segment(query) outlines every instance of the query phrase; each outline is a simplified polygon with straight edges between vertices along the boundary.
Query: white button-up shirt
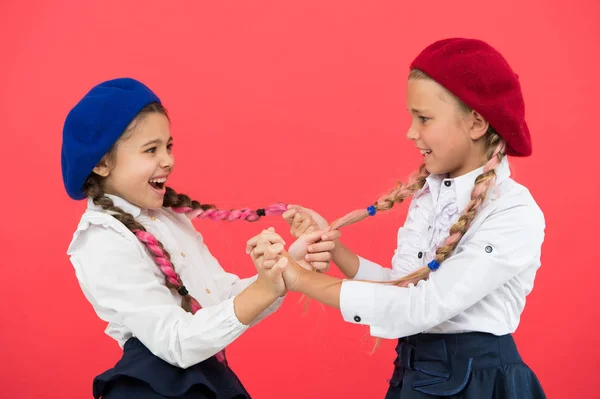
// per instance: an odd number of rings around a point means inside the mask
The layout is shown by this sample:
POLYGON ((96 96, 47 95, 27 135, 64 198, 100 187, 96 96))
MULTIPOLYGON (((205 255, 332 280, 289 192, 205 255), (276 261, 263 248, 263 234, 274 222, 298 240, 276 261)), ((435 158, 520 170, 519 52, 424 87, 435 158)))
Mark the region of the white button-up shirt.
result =
MULTIPOLYGON (((543 214, 527 189, 510 178, 509 162, 505 157, 496 170, 497 176, 496 186, 488 192, 488 197, 454 252, 427 280, 405 288, 381 284, 348 280, 343 282, 340 297, 341 312, 346 321, 370 326, 371 335, 384 338, 399 338, 423 332, 432 333, 454 333, 476 331, 501 335, 514 332, 517 328, 527 295, 531 292, 540 261, 541 248, 544 237, 545 222, 543 214)), ((386 268, 360 257, 360 265, 354 280, 388 281, 404 276, 429 263, 435 257, 435 251, 448 236, 450 227, 455 223, 469 202, 475 179, 484 171, 480 168, 460 177, 451 179, 436 175, 429 176, 423 189, 414 196, 405 225, 399 229, 397 248, 392 260, 392 268, 386 268)))
MULTIPOLYGON (((109 196, 118 207, 129 213, 162 243, 171 256, 171 261, 190 294, 204 307, 193 315, 181 309, 181 296, 165 286, 165 276, 156 265, 142 243, 121 223, 88 200, 88 208, 83 215, 67 252, 75 269, 76 275, 83 292, 100 318, 109 323, 105 332, 122 346, 131 337, 137 337, 153 354, 174 365, 185 368, 200 362, 216 354, 240 336, 248 327, 240 322, 235 315, 233 301, 235 296, 255 281, 256 277, 241 279, 235 275, 225 272, 213 256, 188 218, 167 208, 156 210, 143 210, 118 197, 109 196)), ((280 306, 282 299, 278 299, 250 325, 255 324, 280 306)))

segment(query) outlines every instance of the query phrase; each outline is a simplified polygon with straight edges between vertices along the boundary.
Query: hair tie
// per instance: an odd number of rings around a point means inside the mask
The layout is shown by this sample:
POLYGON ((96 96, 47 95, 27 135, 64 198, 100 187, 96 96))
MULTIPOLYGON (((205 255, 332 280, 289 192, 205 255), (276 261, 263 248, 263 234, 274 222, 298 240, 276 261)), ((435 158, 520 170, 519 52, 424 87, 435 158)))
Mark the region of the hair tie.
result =
POLYGON ((185 296, 189 294, 189 293, 184 285, 182 285, 177 291, 181 296, 185 296))
POLYGON ((435 271, 439 268, 440 264, 441 263, 437 262, 435 259, 428 263, 428 267, 429 267, 431 271, 435 271))
POLYGON ((373 216, 375 215, 377 211, 376 207, 372 205, 367 208, 367 213, 368 211, 369 216, 373 216))
POLYGON ((257 213, 258 216, 266 216, 266 212, 265 209, 261 208, 262 209, 257 209, 256 213, 257 213))

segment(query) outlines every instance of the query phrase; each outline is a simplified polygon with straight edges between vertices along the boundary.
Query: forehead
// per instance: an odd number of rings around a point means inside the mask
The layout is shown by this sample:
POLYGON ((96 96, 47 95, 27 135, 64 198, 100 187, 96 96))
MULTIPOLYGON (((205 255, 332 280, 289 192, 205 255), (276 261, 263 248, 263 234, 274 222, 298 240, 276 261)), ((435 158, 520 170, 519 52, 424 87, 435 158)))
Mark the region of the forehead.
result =
POLYGON ((167 141, 170 137, 170 124, 168 119, 165 115, 158 113, 149 113, 132 123, 130 127, 130 137, 127 139, 135 142, 139 141, 159 139, 160 140, 167 141))
POLYGON ((456 101, 448 91, 442 86, 436 82, 430 79, 409 79, 407 87, 407 104, 410 111, 412 108, 419 109, 427 109, 439 107, 444 107, 449 105, 456 106, 456 101))

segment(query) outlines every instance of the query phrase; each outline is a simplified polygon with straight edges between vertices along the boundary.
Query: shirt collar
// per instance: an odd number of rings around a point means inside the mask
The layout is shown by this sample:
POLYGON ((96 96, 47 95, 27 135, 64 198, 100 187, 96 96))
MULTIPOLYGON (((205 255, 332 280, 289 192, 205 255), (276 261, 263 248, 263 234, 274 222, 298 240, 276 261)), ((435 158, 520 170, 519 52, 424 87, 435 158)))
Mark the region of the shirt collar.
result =
MULTIPOLYGON (((142 212, 141 208, 131 203, 120 197, 110 194, 104 194, 113 201, 113 204, 117 207, 121 208, 125 212, 131 214, 136 219, 142 212)), ((101 210, 103 208, 98 205, 94 204, 92 198, 88 198, 88 209, 101 210)))
MULTIPOLYGON (((433 197, 434 205, 437 201, 442 185, 455 190, 457 206, 460 213, 463 211, 471 200, 471 194, 477 177, 485 170, 483 166, 456 178, 447 178, 443 175, 429 175, 426 179, 426 184, 424 189, 429 189, 433 197)), ((496 186, 509 177, 510 177, 510 170, 507 156, 505 156, 496 168, 496 186)))

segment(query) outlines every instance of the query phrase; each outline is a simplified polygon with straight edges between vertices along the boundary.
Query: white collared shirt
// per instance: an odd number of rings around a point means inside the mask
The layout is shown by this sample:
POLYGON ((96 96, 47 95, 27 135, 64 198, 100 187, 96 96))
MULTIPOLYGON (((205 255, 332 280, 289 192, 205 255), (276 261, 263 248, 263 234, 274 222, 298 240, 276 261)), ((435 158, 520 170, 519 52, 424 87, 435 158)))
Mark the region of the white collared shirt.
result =
MULTIPOLYGON (((118 207, 129 213, 162 243, 171 256, 171 261, 190 294, 204 307, 193 315, 181 309, 181 296, 165 286, 165 276, 156 265, 142 243, 121 223, 88 200, 88 208, 83 215, 67 252, 70 256, 83 292, 100 318, 109 323, 105 332, 122 346, 131 337, 137 337, 153 354, 174 365, 185 368, 200 362, 216 354, 240 336, 248 327, 240 322, 235 315, 233 301, 235 296, 255 281, 256 276, 242 280, 235 275, 225 272, 207 248, 202 237, 185 215, 178 214, 167 208, 156 210, 143 210, 118 197, 109 196, 118 207)), ((277 309, 281 303, 281 297, 254 321, 253 325, 277 309)))
MULTIPOLYGON (((527 189, 510 178, 509 162, 505 157, 496 169, 497 175, 496 186, 491 189, 479 213, 451 256, 426 280, 405 288, 381 284, 348 280, 343 282, 340 297, 341 312, 345 320, 352 323, 369 325, 371 335, 384 338, 398 338, 424 332, 433 333, 455 333, 477 331, 501 335, 514 332, 518 326, 526 297, 532 290, 536 272, 540 266, 541 247, 544 239, 545 220, 543 214, 527 189)), ((397 248, 392 260, 392 268, 385 268, 359 256, 360 264, 355 280, 387 281, 400 278, 428 264, 435 257, 435 251, 446 239, 450 228, 457 220, 469 202, 475 180, 483 171, 483 167, 457 178, 451 179, 436 175, 429 176, 423 189, 414 197, 404 226, 399 229, 397 248)))

